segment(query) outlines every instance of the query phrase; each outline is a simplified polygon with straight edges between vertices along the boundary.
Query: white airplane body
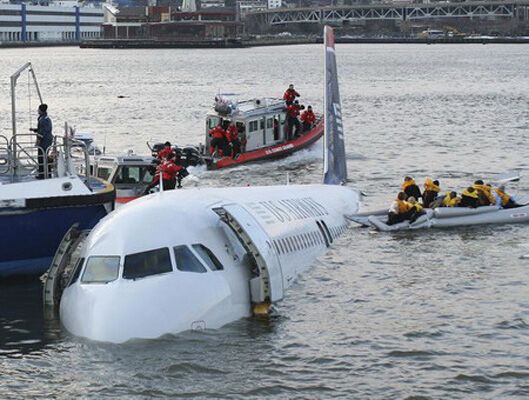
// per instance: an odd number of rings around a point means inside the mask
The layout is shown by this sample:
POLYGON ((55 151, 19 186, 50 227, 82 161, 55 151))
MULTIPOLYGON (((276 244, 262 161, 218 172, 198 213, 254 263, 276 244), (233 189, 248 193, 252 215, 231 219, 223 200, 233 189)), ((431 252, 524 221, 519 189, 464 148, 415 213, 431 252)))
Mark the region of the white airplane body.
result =
POLYGON ((262 305, 267 310, 269 305, 283 298, 286 290, 348 227, 346 216, 358 212, 360 193, 344 186, 347 176, 336 69, 333 31, 325 27, 326 92, 324 184, 229 188, 210 188, 163 192, 133 201, 103 219, 86 238, 76 267, 60 301, 60 316, 63 324, 70 333, 95 340, 121 343, 134 338, 154 338, 193 329, 214 329, 241 318, 249 316, 262 305))

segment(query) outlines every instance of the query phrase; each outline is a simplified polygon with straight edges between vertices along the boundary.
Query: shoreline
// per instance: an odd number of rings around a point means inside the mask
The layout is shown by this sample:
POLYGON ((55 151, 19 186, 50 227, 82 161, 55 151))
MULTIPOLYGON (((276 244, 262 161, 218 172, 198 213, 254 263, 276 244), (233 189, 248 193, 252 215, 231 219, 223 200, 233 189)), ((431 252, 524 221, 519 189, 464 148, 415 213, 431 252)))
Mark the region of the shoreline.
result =
MULTIPOLYGON (((101 39, 78 42, 8 42, 0 43, 0 49, 7 48, 60 47, 74 47, 97 49, 146 49, 169 48, 193 48, 197 49, 220 48, 248 48, 255 47, 318 44, 323 42, 322 38, 311 37, 301 38, 282 38, 248 39, 200 40, 193 41, 171 40, 141 39, 101 39)), ((336 38, 336 44, 424 44, 428 45, 435 44, 529 44, 529 37, 475 37, 432 39, 410 38, 336 38)))

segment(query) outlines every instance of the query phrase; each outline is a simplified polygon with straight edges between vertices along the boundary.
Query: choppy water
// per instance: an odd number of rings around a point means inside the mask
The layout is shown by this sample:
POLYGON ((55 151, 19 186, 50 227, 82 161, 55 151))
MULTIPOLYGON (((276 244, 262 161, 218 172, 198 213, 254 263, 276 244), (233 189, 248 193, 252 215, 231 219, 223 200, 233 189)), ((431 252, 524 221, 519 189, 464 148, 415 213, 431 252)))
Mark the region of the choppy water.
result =
MULTIPOLYGON (((519 257, 529 253, 526 225, 390 234, 374 233, 367 229, 352 228, 288 293, 271 320, 241 320, 215 332, 192 333, 123 345, 97 344, 69 336, 55 318, 43 315, 38 283, 0 283, 0 398, 147 398, 151 397, 226 398, 374 398, 444 399, 525 398, 529 397, 529 261, 519 257)), ((517 168, 527 168, 526 147, 529 134, 529 50, 523 45, 339 45, 338 60, 351 176, 366 194, 366 208, 384 207, 396 192, 403 174, 440 178, 443 187, 459 189, 474 179, 517 168)), ((65 119, 96 136, 110 151, 145 150, 144 141, 152 139, 194 144, 203 133, 203 116, 217 90, 249 96, 280 95, 288 83, 295 82, 304 99, 320 110, 322 102, 322 46, 299 46, 233 50, 83 50, 72 48, 0 50, 0 131, 9 132, 9 75, 27 59, 34 63, 50 113, 58 128, 65 119)), ((287 159, 215 173, 196 170, 187 185, 275 184, 289 176, 293 182, 317 182, 320 178, 321 144, 287 159)), ((27 101, 21 103, 20 123, 24 130, 29 126, 27 101)), ((529 192, 528 179, 510 187, 512 192, 529 192)))

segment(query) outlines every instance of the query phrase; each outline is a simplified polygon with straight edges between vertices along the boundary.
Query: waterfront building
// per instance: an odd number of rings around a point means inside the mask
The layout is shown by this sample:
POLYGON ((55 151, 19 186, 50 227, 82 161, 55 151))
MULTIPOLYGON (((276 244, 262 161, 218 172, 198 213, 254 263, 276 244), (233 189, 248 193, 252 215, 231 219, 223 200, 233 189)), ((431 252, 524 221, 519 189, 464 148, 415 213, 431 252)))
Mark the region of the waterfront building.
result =
POLYGON ((41 5, 33 5, 28 3, 14 4, 0 3, 0 43, 11 42, 77 42, 87 39, 99 38, 103 21, 103 10, 101 6, 96 4, 90 5, 81 5, 75 1, 62 0, 45 6, 41 5))

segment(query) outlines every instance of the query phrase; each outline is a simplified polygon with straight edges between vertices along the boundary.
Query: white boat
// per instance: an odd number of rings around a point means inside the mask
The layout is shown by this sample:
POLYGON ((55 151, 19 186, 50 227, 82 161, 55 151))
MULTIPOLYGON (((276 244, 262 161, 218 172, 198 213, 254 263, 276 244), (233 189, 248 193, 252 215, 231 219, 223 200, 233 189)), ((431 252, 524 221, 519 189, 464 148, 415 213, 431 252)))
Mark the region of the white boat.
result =
POLYGON ((347 228, 348 222, 345 216, 358 211, 360 195, 358 191, 344 186, 347 178, 340 103, 337 83, 333 31, 326 26, 325 64, 326 148, 324 163, 324 184, 228 188, 209 188, 162 192, 141 198, 124 206, 100 222, 78 246, 67 242, 79 243, 79 236, 66 237, 61 247, 68 250, 58 254, 49 275, 54 278, 47 282, 46 304, 55 304, 60 297, 60 318, 66 329, 73 334, 95 340, 120 343, 136 338, 154 338, 193 329, 214 329, 241 318, 270 310, 271 304, 282 299, 286 291, 347 228), (71 266, 72 271, 62 294, 61 277, 71 266))
POLYGON ((88 166, 88 156, 85 146, 68 135, 68 129, 63 137, 55 136, 52 146, 48 150, 47 157, 43 157, 40 167, 45 171, 50 170, 49 176, 41 176, 45 179, 36 179, 39 166, 38 151, 35 133, 17 133, 15 93, 16 83, 22 72, 28 70, 32 76, 41 104, 42 100, 31 64, 27 63, 11 77, 12 105, 12 134, 10 138, 0 135, 0 277, 19 275, 39 275, 46 271, 65 233, 75 224, 82 229, 90 229, 113 208, 115 193, 112 185, 99 179, 78 175, 71 155, 74 149, 83 155, 82 160, 88 166))

